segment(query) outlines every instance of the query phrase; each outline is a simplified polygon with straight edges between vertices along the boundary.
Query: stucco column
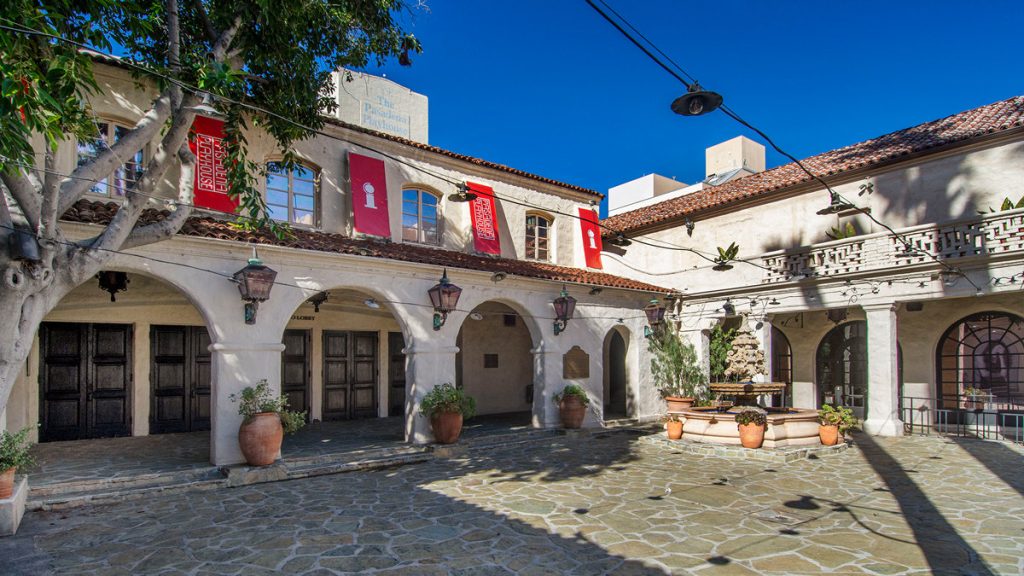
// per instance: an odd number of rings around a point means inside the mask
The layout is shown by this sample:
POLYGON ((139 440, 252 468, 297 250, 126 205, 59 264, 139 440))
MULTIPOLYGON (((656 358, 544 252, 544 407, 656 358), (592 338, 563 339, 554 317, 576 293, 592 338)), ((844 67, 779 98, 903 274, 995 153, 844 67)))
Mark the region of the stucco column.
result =
POLYGON ((542 341, 538 347, 531 349, 534 365, 534 395, 532 424, 534 428, 546 428, 557 427, 561 425, 557 406, 554 402, 554 396, 560 392, 562 388, 561 358, 562 352, 549 344, 542 341))
POLYGON ((243 418, 238 413, 238 403, 230 401, 230 395, 239 393, 245 386, 255 386, 262 378, 267 380, 274 394, 280 394, 281 354, 285 347, 281 342, 236 342, 226 341, 213 343, 209 347, 211 354, 213 388, 211 399, 211 462, 218 466, 242 463, 244 459, 238 444, 238 430, 243 418))
POLYGON ((863 306, 866 315, 867 327, 868 373, 868 396, 867 417, 863 425, 865 432, 873 435, 888 436, 903 436, 903 424, 898 417, 899 395, 897 344, 898 328, 895 303, 884 304, 863 306))
POLYGON ((445 383, 456 384, 456 355, 459 350, 458 346, 450 345, 432 346, 428 343, 415 342, 403 350, 406 357, 406 368, 405 441, 416 444, 427 444, 434 440, 429 420, 420 414, 419 407, 424 396, 437 385, 445 383))

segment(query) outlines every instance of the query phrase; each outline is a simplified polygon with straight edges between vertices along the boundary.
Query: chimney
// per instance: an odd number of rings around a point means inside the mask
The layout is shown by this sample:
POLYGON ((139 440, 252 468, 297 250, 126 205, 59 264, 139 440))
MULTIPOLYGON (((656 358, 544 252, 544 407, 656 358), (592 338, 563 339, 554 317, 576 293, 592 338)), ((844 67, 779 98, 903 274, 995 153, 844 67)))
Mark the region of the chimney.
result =
POLYGON ((743 136, 739 136, 706 149, 706 177, 705 182, 711 185, 719 185, 730 180, 765 171, 765 147, 762 145, 743 136))

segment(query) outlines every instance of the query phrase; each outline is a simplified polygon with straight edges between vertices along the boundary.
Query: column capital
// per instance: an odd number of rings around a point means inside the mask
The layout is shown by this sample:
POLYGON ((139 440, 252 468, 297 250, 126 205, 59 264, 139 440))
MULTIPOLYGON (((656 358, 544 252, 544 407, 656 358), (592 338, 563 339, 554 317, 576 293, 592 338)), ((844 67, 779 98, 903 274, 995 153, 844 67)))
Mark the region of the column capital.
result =
POLYGON ((894 301, 886 302, 866 304, 862 304, 861 307, 865 312, 884 311, 897 311, 898 303, 894 301))

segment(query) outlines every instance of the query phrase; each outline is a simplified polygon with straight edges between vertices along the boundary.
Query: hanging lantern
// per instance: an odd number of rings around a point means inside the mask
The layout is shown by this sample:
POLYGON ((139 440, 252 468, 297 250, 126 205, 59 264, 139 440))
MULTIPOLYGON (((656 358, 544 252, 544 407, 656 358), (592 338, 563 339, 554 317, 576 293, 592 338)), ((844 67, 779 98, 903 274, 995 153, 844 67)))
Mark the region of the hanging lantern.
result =
POLYGON ((845 321, 848 315, 848 312, 846 308, 839 309, 831 309, 826 312, 827 318, 835 324, 837 325, 845 321))
POLYGON ((662 322, 666 312, 666 307, 660 304, 659 300, 656 298, 652 298, 649 303, 644 309, 648 322, 651 327, 658 327, 662 322))
POLYGON ((99 288, 110 293, 111 302, 116 302, 115 294, 119 292, 126 291, 129 280, 125 272, 111 271, 100 271, 96 276, 98 280, 99 288))
POLYGON ((329 299, 329 292, 320 292, 307 299, 307 303, 314 305, 314 313, 320 313, 320 306, 329 299))
POLYGON ((575 307, 577 300, 570 296, 564 284, 560 296, 553 301, 553 306, 555 311, 556 317, 554 324, 554 334, 557 335, 564 330, 568 322, 573 316, 575 307))
POLYGON ((438 331, 444 324, 448 314, 456 309, 462 289, 449 281, 445 268, 443 274, 438 284, 437 284, 427 291, 435 312, 433 318, 433 330, 438 331))
POLYGON ((830 190, 830 205, 816 212, 819 215, 825 215, 836 214, 857 208, 854 204, 846 201, 835 192, 830 190))
POLYGON ((263 264, 259 258, 254 247, 253 257, 248 260, 247 266, 235 273, 232 278, 238 285, 242 300, 245 302, 245 324, 255 324, 258 303, 268 300, 277 272, 263 264))
POLYGON ((730 299, 728 299, 723 306, 722 309, 727 317, 731 317, 736 315, 735 306, 732 304, 730 299))
POLYGON ((706 91, 697 83, 689 85, 687 93, 673 101, 671 108, 676 114, 687 116, 696 116, 705 114, 713 111, 721 105, 723 100, 722 96, 714 92, 706 91))

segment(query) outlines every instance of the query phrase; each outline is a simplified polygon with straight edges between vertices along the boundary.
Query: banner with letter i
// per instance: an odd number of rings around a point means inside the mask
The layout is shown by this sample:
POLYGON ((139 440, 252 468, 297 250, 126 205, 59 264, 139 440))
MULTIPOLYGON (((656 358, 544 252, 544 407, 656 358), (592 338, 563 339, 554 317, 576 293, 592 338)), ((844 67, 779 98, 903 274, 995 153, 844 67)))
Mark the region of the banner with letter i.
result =
POLYGON ((591 209, 579 208, 580 223, 586 266, 590 268, 603 269, 601 258, 602 245, 600 229, 597 212, 591 209))
POLYGON ((388 207, 388 199, 386 183, 385 165, 384 161, 349 152, 349 163, 354 226, 355 230, 364 234, 390 238, 391 234, 388 207))

